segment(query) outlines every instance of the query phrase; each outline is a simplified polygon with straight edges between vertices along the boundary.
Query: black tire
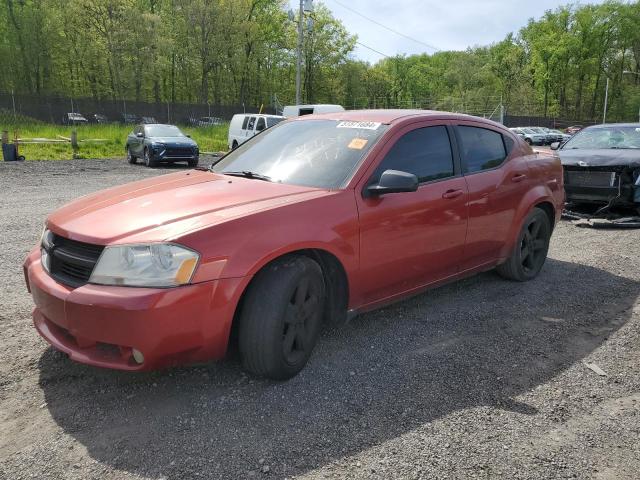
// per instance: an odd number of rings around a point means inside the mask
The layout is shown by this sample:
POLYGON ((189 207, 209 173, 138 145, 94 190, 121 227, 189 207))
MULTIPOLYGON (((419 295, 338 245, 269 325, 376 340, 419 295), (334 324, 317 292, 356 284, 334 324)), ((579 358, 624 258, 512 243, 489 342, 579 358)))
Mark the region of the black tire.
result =
POLYGON ((321 268, 315 261, 303 256, 290 256, 274 262, 266 267, 257 274, 246 292, 239 318, 239 349, 243 365, 246 370, 256 375, 276 380, 286 380, 300 372, 306 364, 316 343, 321 325, 325 301, 325 284, 321 268))
POLYGON ((232 150, 234 150, 238 147, 238 143, 235 139, 232 144, 232 150))
POLYGON ((195 157, 195 158, 188 161, 188 166, 192 168, 196 168, 198 165, 199 161, 199 157, 195 157))
POLYGON ((520 232, 513 252, 506 262, 500 265, 496 268, 497 272, 503 277, 510 280, 523 282, 531 280, 537 276, 545 262, 547 256, 551 234, 551 223, 546 213, 541 208, 534 208, 531 213, 527 216, 520 232))
POLYGON ((148 148, 144 148, 144 161, 146 166, 151 168, 155 168, 158 164, 157 160, 154 160, 148 148))
POLYGON ((531 139, 527 138, 525 138, 525 142, 531 146, 533 143, 531 139))
POLYGON ((129 147, 128 146, 126 150, 127 154, 127 160, 129 164, 136 164, 137 159, 136 159, 135 155, 133 155, 129 147))

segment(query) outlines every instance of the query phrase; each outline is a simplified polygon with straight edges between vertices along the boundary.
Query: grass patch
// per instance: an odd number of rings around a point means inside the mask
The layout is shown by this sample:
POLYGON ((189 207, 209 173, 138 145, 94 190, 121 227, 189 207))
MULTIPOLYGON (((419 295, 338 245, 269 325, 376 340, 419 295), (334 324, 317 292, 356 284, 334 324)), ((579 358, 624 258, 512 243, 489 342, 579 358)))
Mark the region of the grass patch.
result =
MULTIPOLYGON (((13 141, 16 131, 19 138, 38 138, 57 139, 61 136, 69 138, 73 129, 77 130, 79 145, 78 155, 82 158, 112 158, 125 156, 125 144, 127 136, 132 130, 132 125, 108 124, 67 126, 31 123, 23 123, 11 125, 0 125, 0 130, 9 130, 9 140, 13 141), (104 139, 104 142, 82 142, 89 139, 104 139)), ((183 132, 190 135, 198 144, 201 152, 209 152, 226 151, 227 145, 228 124, 218 126, 196 127, 181 127, 183 132)), ((25 156, 27 160, 64 160, 73 158, 73 153, 70 143, 53 143, 49 144, 31 144, 19 145, 19 154, 25 156)))

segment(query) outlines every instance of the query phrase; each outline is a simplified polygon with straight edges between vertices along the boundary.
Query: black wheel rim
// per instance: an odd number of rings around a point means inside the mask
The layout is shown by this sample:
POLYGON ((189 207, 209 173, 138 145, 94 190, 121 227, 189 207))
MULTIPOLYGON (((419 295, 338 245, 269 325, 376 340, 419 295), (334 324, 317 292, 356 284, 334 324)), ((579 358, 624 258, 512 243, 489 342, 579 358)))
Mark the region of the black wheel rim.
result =
POLYGON ((320 298, 318 289, 314 282, 310 281, 310 277, 303 277, 295 289, 287 306, 285 316, 283 329, 282 344, 283 352, 286 362, 291 365, 295 365, 305 358, 308 352, 313 346, 311 345, 317 320, 318 310, 320 303, 320 298))
POLYGON ((541 219, 533 219, 525 228, 520 247, 520 256, 521 264, 525 273, 534 273, 540 269, 546 257, 547 243, 548 242, 546 229, 541 219))

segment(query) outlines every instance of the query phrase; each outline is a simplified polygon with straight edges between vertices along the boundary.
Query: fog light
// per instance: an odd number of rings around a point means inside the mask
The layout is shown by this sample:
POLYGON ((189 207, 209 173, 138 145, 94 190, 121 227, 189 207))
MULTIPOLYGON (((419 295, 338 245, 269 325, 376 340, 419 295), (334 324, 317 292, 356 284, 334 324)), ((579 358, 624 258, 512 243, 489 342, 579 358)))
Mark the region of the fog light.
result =
POLYGON ((143 353, 136 349, 132 349, 132 355, 134 359, 138 364, 142 364, 144 362, 144 358, 143 353))

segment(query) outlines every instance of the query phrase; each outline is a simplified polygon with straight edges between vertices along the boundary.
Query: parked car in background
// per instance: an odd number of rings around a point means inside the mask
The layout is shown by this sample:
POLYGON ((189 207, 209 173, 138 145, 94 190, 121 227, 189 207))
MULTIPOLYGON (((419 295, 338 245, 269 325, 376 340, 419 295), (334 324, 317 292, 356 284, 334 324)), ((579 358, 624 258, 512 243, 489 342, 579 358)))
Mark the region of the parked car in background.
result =
POLYGON ((196 142, 186 135, 176 126, 161 124, 142 124, 135 127, 133 131, 128 135, 125 146, 128 162, 134 165, 139 158, 144 160, 145 165, 149 167, 155 167, 161 162, 187 162, 190 167, 197 167, 199 159, 199 148, 196 142))
POLYGON ((555 139, 552 143, 558 142, 561 144, 571 138, 571 135, 565 133, 560 130, 556 129, 550 129, 549 132, 554 135, 555 135, 555 139))
POLYGON ((156 124, 157 122, 155 118, 151 116, 144 116, 140 117, 140 123, 147 124, 156 124))
POLYGON ((549 145, 555 141, 556 139, 556 135, 550 133, 550 129, 549 129, 545 127, 540 127, 535 126, 531 127, 524 127, 532 131, 535 133, 543 136, 544 138, 544 143, 545 145, 549 145))
POLYGON ((341 112, 345 110, 342 106, 331 104, 315 104, 311 105, 292 105, 284 107, 282 115, 287 118, 296 117, 305 115, 325 113, 341 112))
POLYGON ((79 125, 88 124, 88 121, 82 114, 78 113, 71 112, 65 114, 63 118, 63 124, 68 125, 79 125))
POLYGON ((565 130, 566 133, 570 135, 573 135, 577 133, 584 128, 583 126, 579 125, 576 125, 568 127, 565 130))
POLYGON ((241 362, 252 374, 280 380, 294 376, 305 366, 317 342, 323 322, 338 323, 350 316, 411 296, 428 288, 494 268, 509 280, 526 281, 535 278, 543 268, 554 224, 559 220, 564 201, 560 160, 552 155, 533 155, 530 147, 503 126, 481 118, 438 112, 385 110, 341 112, 331 116, 303 116, 269 129, 225 156, 207 170, 194 170, 159 176, 84 196, 48 216, 40 243, 29 254, 24 265, 25 278, 36 305, 33 315, 36 330, 52 345, 79 362, 102 367, 136 371, 223 358, 233 337, 238 339, 241 362))
POLYGON ((233 116, 229 126, 228 139, 228 146, 230 150, 234 149, 255 135, 271 127, 286 119, 282 116, 263 114, 237 114, 233 116))
POLYGON ((222 125, 224 122, 221 118, 217 117, 202 117, 197 120, 195 124, 198 126, 213 126, 222 125))
POLYGON ((546 134, 542 134, 535 132, 529 128, 521 127, 517 127, 509 129, 514 133, 522 138, 527 144, 532 145, 543 145, 546 141, 546 134))
POLYGON ((96 113, 90 116, 91 123, 104 124, 109 123, 108 119, 105 115, 96 113))
POLYGON ((136 114, 130 113, 125 113, 121 115, 121 119, 122 123, 127 124, 132 124, 139 123, 139 121, 140 117, 136 114))
POLYGON ((564 168, 564 178, 567 201, 576 204, 586 203, 607 206, 618 206, 635 207, 640 214, 640 123, 631 123, 627 124, 607 124, 588 127, 573 136, 563 146, 555 142, 551 148, 556 150, 564 168))

